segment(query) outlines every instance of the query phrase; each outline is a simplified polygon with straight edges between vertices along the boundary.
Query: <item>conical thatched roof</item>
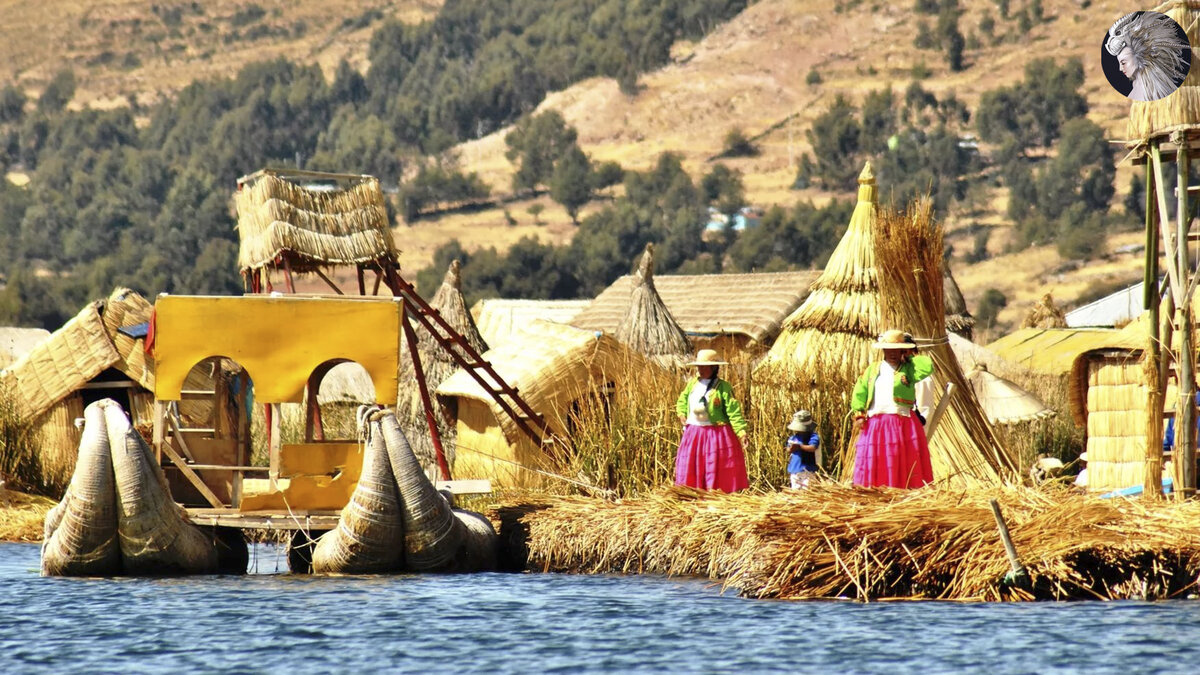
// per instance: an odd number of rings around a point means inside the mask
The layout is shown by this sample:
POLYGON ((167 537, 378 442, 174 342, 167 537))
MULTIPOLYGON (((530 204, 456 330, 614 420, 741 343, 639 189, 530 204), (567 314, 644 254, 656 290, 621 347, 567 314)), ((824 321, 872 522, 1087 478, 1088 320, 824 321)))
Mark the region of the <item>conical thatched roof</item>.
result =
POLYGON ((292 271, 299 273, 333 265, 364 263, 395 258, 396 254, 382 192, 378 180, 370 176, 262 171, 241 179, 235 198, 238 216, 238 230, 240 239, 239 266, 242 271, 278 265, 281 256, 285 256, 292 271))
MULTIPOLYGON (((402 341, 400 352, 401 384, 396 409, 396 417, 409 438, 414 452, 427 470, 436 465, 436 456, 430 436, 419 389, 416 383, 411 357, 406 341, 402 341)), ((439 385, 458 369, 458 365, 446 351, 422 326, 414 325, 417 336, 418 352, 447 461, 452 464, 455 441, 455 422, 444 408, 438 404, 433 394, 439 385)), ((488 350, 488 346, 479 332, 462 296, 459 260, 450 263, 442 284, 429 303, 480 355, 488 350)))
POLYGON ((990 372, 984 364, 977 364, 966 377, 991 424, 1014 424, 1041 419, 1055 415, 1055 411, 1049 408, 1036 396, 1012 382, 990 372))
POLYGON ((1020 328, 1033 328, 1042 329, 1067 328, 1065 313, 1055 305, 1051 293, 1046 293, 1030 310, 1021 323, 1020 328))
POLYGON ((946 317, 946 326, 947 330, 970 340, 973 333, 974 320, 967 308, 965 300, 958 286, 951 273, 948 261, 944 256, 942 262, 943 294, 946 317))
POLYGON ((667 308, 655 287, 653 276, 654 269, 653 244, 648 243, 637 271, 628 312, 615 332, 616 339, 640 353, 665 366, 676 366, 686 362, 691 352, 690 342, 667 308))
POLYGON ((754 373, 755 379, 760 381, 778 378, 798 384, 835 392, 849 391, 854 382, 874 356, 870 346, 882 329, 877 296, 877 284, 872 230, 876 216, 876 185, 871 163, 867 162, 859 176, 858 201, 846 231, 821 274, 813 284, 806 300, 785 320, 781 333, 754 373))

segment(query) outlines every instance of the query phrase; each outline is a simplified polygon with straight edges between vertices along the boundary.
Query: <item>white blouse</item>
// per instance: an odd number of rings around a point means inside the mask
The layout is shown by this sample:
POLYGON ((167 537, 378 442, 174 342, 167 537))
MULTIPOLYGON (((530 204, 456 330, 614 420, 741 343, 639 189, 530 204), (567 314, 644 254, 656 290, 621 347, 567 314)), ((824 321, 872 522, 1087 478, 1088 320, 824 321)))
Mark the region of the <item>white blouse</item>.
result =
POLYGON ((685 424, 689 425, 708 426, 712 425, 708 418, 707 410, 700 402, 701 397, 709 392, 709 387, 715 384, 714 379, 700 379, 690 392, 688 400, 688 413, 685 424), (697 416, 697 410, 700 410, 700 417, 697 416))
POLYGON ((902 409, 897 406, 894 399, 894 387, 896 371, 889 363, 883 360, 880 364, 879 373, 875 381, 873 402, 868 412, 869 417, 880 414, 899 414, 907 416, 911 412, 907 409, 902 409))

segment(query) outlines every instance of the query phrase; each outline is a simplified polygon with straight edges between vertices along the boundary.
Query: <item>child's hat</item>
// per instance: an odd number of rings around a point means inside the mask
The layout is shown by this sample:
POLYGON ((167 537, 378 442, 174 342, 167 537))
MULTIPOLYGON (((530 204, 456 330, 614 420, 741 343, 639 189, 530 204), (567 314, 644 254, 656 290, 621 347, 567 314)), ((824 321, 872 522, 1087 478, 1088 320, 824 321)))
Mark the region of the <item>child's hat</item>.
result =
POLYGON ((800 410, 793 414, 792 419, 787 428, 792 431, 801 432, 806 432, 811 431, 814 425, 812 416, 810 412, 806 410, 800 410))

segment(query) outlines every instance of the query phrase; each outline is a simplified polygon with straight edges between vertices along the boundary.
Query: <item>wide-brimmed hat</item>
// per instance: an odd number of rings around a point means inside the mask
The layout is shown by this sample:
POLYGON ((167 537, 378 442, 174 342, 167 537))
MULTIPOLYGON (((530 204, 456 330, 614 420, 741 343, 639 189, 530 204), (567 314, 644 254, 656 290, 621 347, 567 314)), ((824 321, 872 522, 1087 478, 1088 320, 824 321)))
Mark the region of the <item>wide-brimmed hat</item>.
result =
POLYGON ((787 427, 790 431, 805 432, 811 431, 814 425, 812 416, 810 412, 805 410, 801 410, 794 413, 791 421, 787 427))
POLYGON ((1081 461, 1087 462, 1088 460, 1088 453, 1085 451, 1080 454, 1078 458, 1081 461))
POLYGON ((710 349, 702 349, 697 352, 695 360, 684 364, 687 366, 706 366, 711 365, 716 366, 723 365, 727 365, 727 361, 721 361, 716 350, 710 349))
POLYGON ((901 330, 893 329, 888 330, 881 334, 876 342, 871 346, 877 349, 885 350, 888 349, 915 349, 916 345, 908 334, 901 330))

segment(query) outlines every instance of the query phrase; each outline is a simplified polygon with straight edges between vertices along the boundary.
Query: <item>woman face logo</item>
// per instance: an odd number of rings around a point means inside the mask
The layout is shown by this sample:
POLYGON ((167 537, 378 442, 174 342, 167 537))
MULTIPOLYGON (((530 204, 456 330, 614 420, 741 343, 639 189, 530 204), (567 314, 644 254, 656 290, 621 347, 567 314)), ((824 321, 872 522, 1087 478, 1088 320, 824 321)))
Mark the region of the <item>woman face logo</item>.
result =
POLYGON ((1118 53, 1118 61, 1122 74, 1131 81, 1135 78, 1139 67, 1137 60, 1129 48, 1125 48, 1118 53))

